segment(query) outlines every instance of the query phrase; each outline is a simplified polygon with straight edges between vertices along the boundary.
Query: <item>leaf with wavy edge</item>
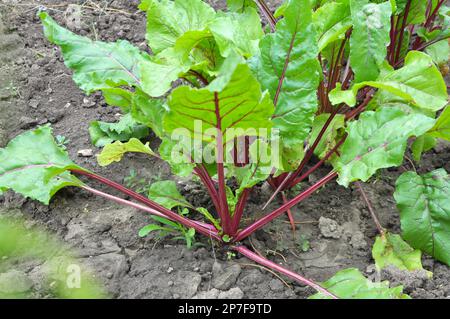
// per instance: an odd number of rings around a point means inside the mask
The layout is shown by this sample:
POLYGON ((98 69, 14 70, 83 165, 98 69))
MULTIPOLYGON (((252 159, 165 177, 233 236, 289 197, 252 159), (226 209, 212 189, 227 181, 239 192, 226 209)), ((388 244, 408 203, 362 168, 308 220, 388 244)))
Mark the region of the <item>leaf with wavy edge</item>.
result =
POLYGON ((103 149, 101 153, 97 156, 97 160, 100 166, 107 166, 115 162, 120 162, 123 157, 126 153, 142 153, 154 156, 155 154, 151 149, 148 142, 144 145, 141 141, 135 138, 131 138, 128 142, 124 143, 117 141, 111 144, 106 145, 103 149))
POLYGON ((340 153, 342 154, 334 163, 335 168, 339 174, 338 183, 346 187, 352 182, 358 180, 367 181, 378 169, 401 165, 407 144, 408 138, 414 136, 420 136, 429 130, 434 125, 435 120, 420 114, 406 114, 398 108, 381 108, 375 112, 371 111, 367 111, 361 114, 359 120, 349 123, 347 130, 348 136, 341 149, 340 153))
POLYGON ((45 12, 41 12, 39 15, 44 26, 44 32, 49 41, 59 46, 62 52, 66 66, 74 71, 73 79, 81 89, 88 93, 105 88, 116 87, 121 85, 140 86, 141 82, 141 70, 139 66, 140 63, 149 59, 149 55, 141 51, 126 41, 119 41, 112 43, 107 43, 99 41, 93 41, 86 37, 79 36, 60 26, 45 12))
POLYGON ((401 270, 406 270, 410 271, 419 270, 423 270, 421 259, 422 254, 420 250, 414 249, 405 242, 400 235, 387 232, 376 237, 372 250, 372 255, 375 261, 376 266, 379 271, 390 265, 394 266, 401 270))
POLYGON ((400 214, 402 237, 413 247, 423 251, 440 261, 450 265, 450 179, 448 173, 443 169, 439 169, 423 175, 419 175, 414 172, 407 172, 401 175, 396 183, 396 190, 394 195, 400 214))
POLYGON ((376 81, 367 81, 355 84, 350 90, 342 91, 340 85, 330 92, 329 97, 331 102, 335 105, 343 103, 353 107, 356 103, 356 97, 359 90, 366 86, 371 86, 398 97, 422 109, 429 111, 436 111, 442 109, 447 103, 447 91, 444 79, 432 60, 427 54, 417 51, 410 51, 405 60, 405 66, 397 70, 387 65, 376 81))
POLYGON ((318 53, 316 34, 312 20, 312 10, 309 0, 291 0, 285 12, 284 18, 277 23, 276 32, 266 35, 260 43, 261 54, 250 61, 251 66, 263 88, 269 90, 276 108, 273 119, 274 127, 279 129, 284 144, 291 146, 300 146, 309 134, 318 103, 316 90, 319 84, 321 67, 317 59, 318 53))
POLYGON ((52 135, 52 128, 45 126, 24 133, 11 140, 6 147, 0 149, 0 189, 5 190, 10 189, 25 196, 39 201, 45 204, 48 204, 53 195, 62 188, 69 186, 83 186, 82 182, 68 172, 69 169, 77 169, 84 170, 71 161, 66 151, 60 148, 55 141, 52 135))
POLYGON ((345 35, 346 31, 352 27, 352 23, 349 2, 345 1, 340 2, 336 1, 337 2, 328 2, 318 8, 313 14, 313 22, 316 26, 317 30, 319 51, 323 51, 329 44, 340 39, 345 35))
MULTIPOLYGON (((359 270, 355 268, 349 268, 338 272, 331 278, 321 284, 323 288, 328 290, 340 298, 349 299, 410 299, 409 295, 403 294, 403 287, 401 286, 390 288, 388 281, 380 282, 373 282, 363 276, 359 270)), ((318 292, 317 294, 311 296, 307 299, 329 299, 330 297, 318 292)))
POLYGON ((166 49, 174 46, 178 38, 188 31, 199 31, 204 30, 211 21, 214 20, 216 14, 213 8, 201 0, 177 0, 173 1, 169 0, 147 0, 140 4, 141 10, 147 11, 147 30, 146 37, 150 47, 154 54, 158 54, 166 49))

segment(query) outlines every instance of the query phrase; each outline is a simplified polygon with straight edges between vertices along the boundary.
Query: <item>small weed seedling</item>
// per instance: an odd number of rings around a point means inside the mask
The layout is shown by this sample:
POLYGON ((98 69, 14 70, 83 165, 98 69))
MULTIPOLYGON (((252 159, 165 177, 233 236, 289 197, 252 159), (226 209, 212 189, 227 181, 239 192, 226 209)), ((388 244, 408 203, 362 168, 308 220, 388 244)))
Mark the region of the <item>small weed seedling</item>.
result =
MULTIPOLYGON (((118 123, 93 122, 90 131, 95 146, 104 147, 97 160, 103 167, 121 160, 125 153, 135 152, 157 157, 170 165, 173 173, 180 176, 196 176, 208 191, 214 210, 193 206, 178 191, 174 181, 160 181, 152 184, 145 196, 75 164, 53 138, 51 127, 45 126, 21 134, 0 151, 0 191, 10 189, 46 204, 60 188, 74 186, 115 202, 147 212, 158 222, 141 229, 141 237, 156 230, 166 233, 178 232, 190 246, 196 233, 207 236, 227 248, 230 256, 239 253, 259 264, 317 290, 311 298, 407 298, 401 286, 390 288, 388 282, 370 282, 355 268, 342 270, 326 282, 318 284, 248 249, 244 244, 249 236, 283 214, 289 213, 293 229, 295 225, 290 209, 336 178, 338 183, 347 188, 352 182, 361 191, 380 233, 373 248, 373 256, 378 270, 390 264, 404 270, 422 269, 421 251, 450 266, 450 182, 447 172, 441 169, 422 176, 410 171, 398 178, 395 196, 401 216, 402 236, 390 233, 381 226, 359 181, 367 181, 380 169, 402 165, 409 138, 415 138, 410 150, 418 161, 422 153, 433 148, 438 138, 450 140, 450 110, 447 106, 447 88, 440 70, 445 70, 449 52, 449 9, 442 0, 373 0, 286 0, 273 14, 263 1, 228 1, 228 11, 217 11, 201 0, 143 0, 139 7, 147 13, 147 41, 152 54, 141 51, 126 41, 107 43, 79 36, 58 25, 45 11, 40 13, 46 38, 60 47, 66 65, 74 71, 73 79, 87 94, 101 90, 108 105, 121 107, 123 115, 118 123), (266 180, 275 190, 264 208, 279 193, 284 203, 260 218, 246 208, 252 189, 266 180), (331 171, 290 199, 289 195, 299 190, 296 186, 326 164, 331 164, 331 171), (84 179, 100 182, 123 193, 133 200, 126 200, 93 188, 84 179), (139 140, 149 135, 150 129, 162 140, 158 153, 139 140), (268 24, 263 27, 258 10, 268 24), (243 213, 251 222, 242 224, 243 213)), ((299 244, 303 250, 309 249, 309 241, 303 239, 299 244)))

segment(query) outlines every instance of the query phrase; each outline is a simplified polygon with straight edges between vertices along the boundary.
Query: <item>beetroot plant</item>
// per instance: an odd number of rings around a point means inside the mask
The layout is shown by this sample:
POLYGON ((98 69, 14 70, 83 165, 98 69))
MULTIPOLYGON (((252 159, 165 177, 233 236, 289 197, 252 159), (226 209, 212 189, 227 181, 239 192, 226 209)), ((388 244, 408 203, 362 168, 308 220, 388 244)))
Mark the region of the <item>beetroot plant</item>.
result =
POLYGON ((201 182, 210 196, 213 210, 194 206, 179 193, 173 180, 153 183, 145 196, 75 164, 55 141, 48 125, 21 134, 0 151, 0 190, 11 190, 48 205, 52 196, 63 187, 73 186, 118 203, 136 208, 150 214, 160 223, 147 225, 139 233, 144 236, 153 231, 181 232, 190 246, 196 233, 207 236, 224 247, 318 291, 312 298, 408 298, 399 287, 390 288, 387 282, 371 282, 356 269, 343 270, 321 285, 262 257, 245 246, 247 237, 287 212, 294 229, 295 225, 290 209, 336 178, 338 184, 347 187, 354 182, 367 203, 380 233, 373 248, 373 256, 378 269, 393 265, 404 270, 422 269, 421 256, 422 251, 450 266, 450 182, 447 172, 441 169, 422 176, 410 171, 399 177, 395 194, 401 218, 402 235, 392 234, 383 228, 365 195, 360 181, 367 182, 379 169, 400 166, 409 145, 416 160, 435 145, 437 139, 450 140, 450 111, 447 105, 447 88, 443 78, 449 53, 449 9, 442 0, 287 0, 273 13, 263 1, 228 1, 228 11, 216 11, 202 0, 143 0, 139 7, 147 13, 147 42, 150 50, 142 51, 126 41, 107 43, 79 36, 60 26, 45 12, 39 13, 47 40, 60 47, 66 66, 73 70, 73 79, 85 93, 101 91, 109 105, 121 108, 123 115, 118 123, 92 122, 90 132, 95 145, 104 147, 98 158, 99 165, 106 166, 119 161, 129 152, 142 153, 168 162, 174 175, 195 178, 201 182), (279 194, 284 203, 260 218, 246 208, 254 187, 266 181, 273 187, 273 194, 261 210, 279 194), (111 195, 90 186, 88 180, 96 181, 121 192, 130 200, 111 195), (329 173, 310 186, 302 182, 320 167, 329 167, 329 173), (157 152, 140 140, 149 134, 150 128, 161 141, 157 152), (300 186, 302 192, 288 199, 295 186, 300 186), (242 223, 244 214, 251 222, 242 223))

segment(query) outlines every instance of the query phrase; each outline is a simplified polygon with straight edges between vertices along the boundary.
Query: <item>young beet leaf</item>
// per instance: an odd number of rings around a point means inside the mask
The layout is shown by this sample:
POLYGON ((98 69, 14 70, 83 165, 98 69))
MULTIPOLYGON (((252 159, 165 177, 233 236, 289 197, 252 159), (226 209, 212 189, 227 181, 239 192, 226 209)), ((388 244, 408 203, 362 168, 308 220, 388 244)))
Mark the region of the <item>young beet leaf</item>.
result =
POLYGON ((195 234, 201 234, 254 261, 318 291, 312 298, 406 298, 401 286, 390 288, 387 282, 373 283, 355 269, 342 270, 321 286, 244 247, 247 237, 287 212, 294 230, 295 222, 291 209, 336 178, 346 188, 353 182, 361 194, 379 231, 372 255, 379 270, 392 265, 403 270, 422 270, 421 251, 449 264, 448 239, 444 231, 450 215, 446 210, 448 175, 442 169, 421 177, 414 173, 406 173, 399 179, 395 196, 400 212, 403 238, 384 229, 359 181, 367 181, 380 169, 402 165, 410 137, 417 137, 411 148, 415 158, 433 147, 437 138, 449 139, 450 118, 447 106, 448 95, 441 71, 443 57, 448 50, 449 22, 448 10, 441 1, 367 1, 345 0, 327 1, 287 0, 273 14, 264 1, 228 1, 229 11, 216 11, 203 1, 143 0, 139 8, 147 13, 147 40, 150 54, 141 51, 126 41, 107 43, 78 36, 60 26, 46 13, 40 13, 47 39, 60 47, 67 66, 73 70, 75 82, 88 94, 101 90, 108 105, 120 107, 124 114, 118 123, 94 122, 91 127, 94 143, 105 148, 98 157, 99 166, 113 165, 131 152, 152 156, 168 163, 175 175, 187 177, 194 175, 203 184, 211 199, 210 210, 192 205, 178 192, 175 181, 162 181, 153 184, 145 196, 75 165, 53 139, 50 127, 42 127, 18 136, 0 151, 0 191, 12 190, 45 203, 62 187, 75 186, 112 201, 148 212, 157 223, 145 226, 138 235, 145 236, 157 230, 161 235, 176 234, 191 247, 195 234), (250 210, 247 204, 254 188, 265 180, 275 190, 263 209, 280 193, 283 204, 266 213, 250 210), (302 192, 290 199, 285 191, 298 185, 327 164, 331 164, 330 171, 312 184, 301 184, 302 192), (126 200, 98 190, 77 179, 74 175, 99 182, 117 190, 132 200, 126 200), (159 149, 155 151, 139 139, 147 137, 149 127, 161 141, 159 149), (257 8, 269 25, 263 29, 257 8))

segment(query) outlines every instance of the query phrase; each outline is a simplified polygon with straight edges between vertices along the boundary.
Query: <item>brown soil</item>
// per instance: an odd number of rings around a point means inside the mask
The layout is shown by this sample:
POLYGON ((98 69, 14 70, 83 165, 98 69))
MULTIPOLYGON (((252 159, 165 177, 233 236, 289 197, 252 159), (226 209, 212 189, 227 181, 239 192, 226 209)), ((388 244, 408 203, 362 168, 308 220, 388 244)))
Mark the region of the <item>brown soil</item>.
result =
MULTIPOLYGON (((151 221, 149 216, 132 209, 120 207, 75 189, 60 191, 48 207, 10 193, 0 199, 0 214, 26 218, 26 223, 42 225, 76 250, 80 263, 90 267, 104 283, 111 295, 118 298, 190 298, 195 295, 217 297, 219 292, 212 287, 219 287, 223 296, 243 297, 248 298, 304 298, 312 294, 312 290, 287 280, 287 286, 278 278, 266 271, 254 266, 244 258, 235 258, 230 261, 207 240, 200 240, 204 247, 187 250, 183 244, 169 239, 139 238, 137 234, 139 229, 151 221), (224 283, 211 278, 227 272, 231 274, 224 283)), ((114 121, 119 109, 107 107, 99 93, 86 98, 72 81, 70 72, 64 65, 59 51, 44 38, 42 28, 36 15, 38 8, 29 1, 0 0, 0 143, 2 147, 12 138, 25 130, 51 122, 56 135, 64 135, 69 141, 67 148, 72 158, 79 164, 121 183, 132 168, 142 178, 152 181, 171 178, 169 168, 159 160, 130 155, 121 163, 100 169, 94 157, 82 158, 77 156, 77 151, 90 148, 98 152, 89 140, 88 125, 93 120, 114 121)), ((356 189, 346 189, 332 183, 292 210, 299 224, 295 239, 284 217, 274 222, 251 238, 251 243, 256 249, 270 258, 317 281, 325 280, 341 269, 355 266, 372 279, 380 278, 375 271, 370 249, 377 232, 369 214, 356 189), (328 239, 327 227, 337 224, 338 232, 328 239)), ((102 6, 103 10, 91 10, 92 4, 83 8, 80 28, 72 25, 73 32, 105 40, 126 39, 144 49, 145 15, 137 10, 138 0, 98 1, 92 3, 102 6)), ((406 292, 415 298, 450 298, 450 272, 448 267, 425 256, 422 264, 435 275, 431 281, 418 275, 388 270, 381 274, 382 279, 390 279, 394 284, 404 283, 406 292)), ((392 195, 395 181, 404 168, 386 170, 364 185, 383 226, 393 232, 399 232, 399 218, 392 195)), ((440 144, 437 149, 427 154, 416 168, 420 172, 426 172, 442 166, 450 171, 449 144, 440 144)), ((48 1, 40 1, 58 22, 66 25, 71 22, 64 13, 69 3, 83 3, 87 1, 48 1)), ((33 282, 35 297, 47 296, 46 289, 41 289, 40 278, 36 273, 40 263, 18 263, 14 267, 24 272, 33 282)), ((248 217, 261 214, 260 207, 270 194, 267 186, 263 185, 254 191, 247 212, 248 217)), ((207 204, 207 198, 201 187, 186 180, 178 180, 180 187, 190 200, 207 204)), ((309 183, 320 177, 324 170, 311 177, 309 183)), ((216 7, 223 5, 224 0, 214 0, 216 7)), ((158 145, 156 138, 150 137, 151 144, 158 145)), ((407 160, 403 167, 411 170, 411 165, 407 160)))

